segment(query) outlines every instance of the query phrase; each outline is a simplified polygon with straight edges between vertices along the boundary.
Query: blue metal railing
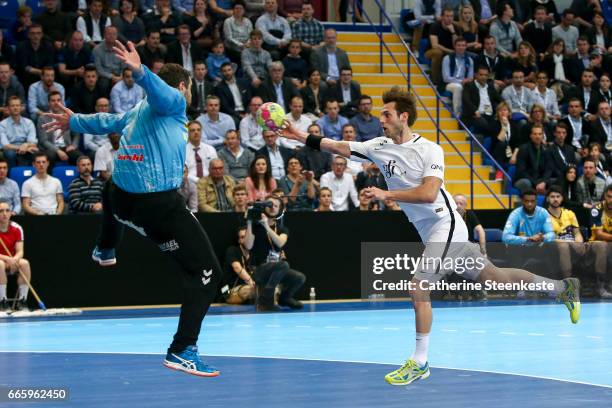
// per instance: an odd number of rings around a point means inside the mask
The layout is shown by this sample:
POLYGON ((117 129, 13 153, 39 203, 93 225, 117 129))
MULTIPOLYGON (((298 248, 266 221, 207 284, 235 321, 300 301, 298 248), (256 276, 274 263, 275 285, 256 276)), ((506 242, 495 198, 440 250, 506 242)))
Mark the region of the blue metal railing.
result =
MULTIPOLYGON (((362 14, 370 25, 375 29, 375 33, 379 37, 380 47, 380 73, 384 73, 384 62, 383 47, 387 51, 392 60, 405 80, 408 88, 416 98, 429 118, 436 126, 436 140, 439 145, 442 135, 455 151, 470 168, 470 205, 473 210, 474 204, 474 174, 478 179, 495 198, 502 207, 507 208, 512 208, 512 189, 508 190, 508 206, 506 207, 499 196, 492 189, 489 185, 474 169, 474 149, 477 148, 491 160, 495 169, 501 171, 504 177, 511 186, 513 180, 504 169, 494 158, 491 154, 474 135, 469 129, 446 103, 441 100, 441 96, 436 87, 418 62, 410 47, 406 43, 382 5, 379 0, 373 0, 379 9, 379 24, 373 23, 366 10, 362 7, 361 10, 362 14), (460 126, 469 136, 470 148, 469 160, 464 157, 457 147, 440 126, 440 104, 451 113, 451 117, 457 120, 460 126), (428 85, 434 92, 436 99, 436 118, 434 119, 422 99, 413 88, 410 77, 411 67, 410 60, 417 61, 416 65, 421 74, 426 80, 428 85), (375 28, 383 26, 383 16, 391 28, 391 32, 396 34, 407 52, 407 75, 403 72, 402 68, 384 39, 384 32, 375 28)), ((355 0, 356 3, 361 4, 360 0, 355 0)))

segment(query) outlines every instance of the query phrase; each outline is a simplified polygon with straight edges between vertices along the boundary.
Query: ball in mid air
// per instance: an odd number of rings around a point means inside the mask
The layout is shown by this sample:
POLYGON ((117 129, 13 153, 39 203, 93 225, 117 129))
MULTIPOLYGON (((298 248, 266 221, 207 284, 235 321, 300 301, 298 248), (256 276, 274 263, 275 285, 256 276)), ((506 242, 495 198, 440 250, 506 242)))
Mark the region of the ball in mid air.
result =
POLYGON ((282 107, 278 104, 272 102, 268 102, 263 104, 258 110, 256 116, 256 120, 259 125, 264 130, 276 131, 280 129, 284 123, 285 113, 282 107))

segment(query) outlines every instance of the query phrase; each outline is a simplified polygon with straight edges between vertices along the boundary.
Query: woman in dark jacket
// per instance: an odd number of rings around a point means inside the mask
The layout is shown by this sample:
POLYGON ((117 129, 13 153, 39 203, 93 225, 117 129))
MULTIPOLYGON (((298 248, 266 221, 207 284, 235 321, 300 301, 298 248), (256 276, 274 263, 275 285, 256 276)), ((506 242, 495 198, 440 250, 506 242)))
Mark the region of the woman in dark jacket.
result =
POLYGON ((324 116, 326 94, 328 93, 328 89, 327 84, 323 81, 321 81, 321 75, 318 69, 311 69, 308 74, 308 83, 300 92, 304 102, 304 113, 309 113, 318 117, 324 116))
MULTIPOLYGON (((505 168, 516 163, 516 158, 519 146, 524 142, 519 128, 517 122, 510 120, 511 114, 511 110, 506 102, 502 102, 497 106, 496 115, 496 120, 492 129, 494 132, 492 133, 493 141, 491 148, 491 152, 496 162, 505 168)), ((500 170, 496 175, 496 179, 504 178, 500 170)))

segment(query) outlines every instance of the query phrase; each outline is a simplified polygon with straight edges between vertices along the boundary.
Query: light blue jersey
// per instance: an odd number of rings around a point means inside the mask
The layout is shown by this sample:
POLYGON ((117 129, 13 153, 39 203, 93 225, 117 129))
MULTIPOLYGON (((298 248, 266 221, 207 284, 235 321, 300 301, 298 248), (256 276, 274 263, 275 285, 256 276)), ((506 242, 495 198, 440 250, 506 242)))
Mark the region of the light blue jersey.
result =
POLYGON ((522 207, 513 210, 509 216, 503 231, 502 240, 504 243, 517 245, 527 243, 527 238, 542 232, 544 236, 543 242, 550 242, 554 240, 555 236, 549 214, 544 208, 537 206, 536 207, 533 215, 527 215, 522 207))
POLYGON ((178 90, 171 87, 142 64, 142 72, 134 72, 135 81, 146 90, 147 97, 130 110, 122 114, 101 113, 88 115, 76 114, 70 119, 70 127, 73 131, 92 134, 104 134, 114 132, 121 134, 120 146, 114 161, 113 182, 122 190, 132 193, 148 193, 178 189, 182 183, 186 152, 187 132, 186 100, 178 90))

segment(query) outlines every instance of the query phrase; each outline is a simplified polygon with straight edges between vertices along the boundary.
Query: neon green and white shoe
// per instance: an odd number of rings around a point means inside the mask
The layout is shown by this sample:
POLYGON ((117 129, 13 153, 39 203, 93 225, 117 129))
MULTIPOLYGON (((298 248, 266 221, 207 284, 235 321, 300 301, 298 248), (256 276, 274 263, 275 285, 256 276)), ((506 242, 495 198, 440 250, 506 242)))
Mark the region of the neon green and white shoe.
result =
POLYGON ((557 295, 557 300, 562 301, 569 311, 572 323, 576 324, 580 317, 581 309, 581 305, 579 296, 580 286, 580 281, 576 278, 567 278, 562 280, 566 284, 566 289, 562 292, 557 295))
POLYGON ((409 359, 402 367, 389 373, 385 377, 385 381, 392 385, 407 385, 417 380, 427 379, 430 375, 428 363, 421 367, 412 359, 409 359))

